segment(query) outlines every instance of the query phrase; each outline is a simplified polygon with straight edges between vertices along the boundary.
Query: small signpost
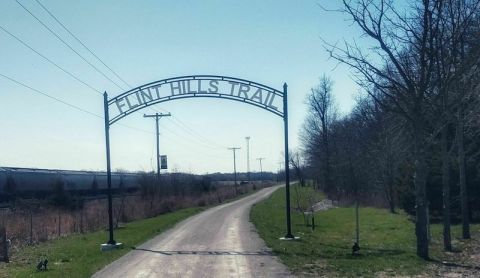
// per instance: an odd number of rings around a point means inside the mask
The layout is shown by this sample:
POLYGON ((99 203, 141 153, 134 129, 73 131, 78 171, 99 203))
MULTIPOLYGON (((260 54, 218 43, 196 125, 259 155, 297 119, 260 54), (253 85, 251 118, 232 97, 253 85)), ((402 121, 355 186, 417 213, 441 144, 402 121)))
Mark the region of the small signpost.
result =
POLYGON ((167 157, 166 155, 162 155, 160 156, 161 164, 161 169, 168 169, 167 162, 167 157))
MULTIPOLYGON (((105 91, 104 96, 105 128, 108 194, 109 239, 107 244, 102 244, 102 250, 117 248, 120 244, 116 243, 113 236, 113 225, 111 179, 110 139, 109 134, 110 126, 128 115, 146 107, 160 103, 185 98, 217 98, 237 101, 259 107, 281 117, 284 122, 284 145, 286 192, 286 220, 287 232, 284 239, 294 239, 291 230, 290 207, 290 191, 288 133, 288 117, 287 84, 283 84, 283 91, 252 81, 232 77, 212 75, 192 75, 165 79, 142 85, 109 99, 105 91)), ((167 161, 166 156, 161 156, 161 169, 167 169, 167 161)))

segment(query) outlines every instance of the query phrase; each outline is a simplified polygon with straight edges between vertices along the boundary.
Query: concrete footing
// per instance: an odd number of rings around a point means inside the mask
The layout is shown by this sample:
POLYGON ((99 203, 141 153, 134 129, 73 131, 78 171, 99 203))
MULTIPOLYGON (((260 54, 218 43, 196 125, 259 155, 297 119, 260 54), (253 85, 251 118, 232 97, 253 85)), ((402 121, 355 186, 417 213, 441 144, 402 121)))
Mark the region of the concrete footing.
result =
POLYGON ((300 237, 296 237, 292 238, 288 237, 282 237, 278 239, 283 240, 287 240, 285 241, 294 240, 300 239, 300 237))
POLYGON ((113 244, 105 243, 106 244, 101 244, 100 250, 103 251, 107 251, 116 249, 123 248, 123 243, 117 243, 113 244))

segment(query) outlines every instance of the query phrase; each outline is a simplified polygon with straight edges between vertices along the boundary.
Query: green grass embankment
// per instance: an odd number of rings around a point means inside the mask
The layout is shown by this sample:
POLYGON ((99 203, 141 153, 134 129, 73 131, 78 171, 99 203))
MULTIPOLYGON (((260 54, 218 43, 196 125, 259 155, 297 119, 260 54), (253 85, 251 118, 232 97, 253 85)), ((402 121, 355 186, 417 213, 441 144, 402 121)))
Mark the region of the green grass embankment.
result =
MULTIPOLYGON (((285 230, 285 188, 280 188, 270 198, 254 206, 250 216, 260 235, 266 243, 294 273, 303 276, 310 276, 326 275, 330 277, 360 276, 369 277, 381 274, 385 276, 423 274, 427 269, 428 262, 416 257, 414 224, 405 213, 392 214, 383 209, 369 208, 360 208, 360 241, 361 251, 359 256, 353 256, 351 250, 355 236, 355 216, 353 207, 331 209, 315 213, 315 231, 305 225, 302 213, 292 210, 296 200, 295 188, 291 189, 292 217, 292 226, 293 234, 301 238, 293 241, 282 241, 277 239, 285 234, 280 233, 285 230)), ((441 260, 443 255, 441 241, 441 224, 435 224, 431 226, 432 234, 431 254, 441 260)), ((452 238, 460 238, 460 227, 452 226, 452 238)), ((298 187, 301 196, 313 189, 298 187)))

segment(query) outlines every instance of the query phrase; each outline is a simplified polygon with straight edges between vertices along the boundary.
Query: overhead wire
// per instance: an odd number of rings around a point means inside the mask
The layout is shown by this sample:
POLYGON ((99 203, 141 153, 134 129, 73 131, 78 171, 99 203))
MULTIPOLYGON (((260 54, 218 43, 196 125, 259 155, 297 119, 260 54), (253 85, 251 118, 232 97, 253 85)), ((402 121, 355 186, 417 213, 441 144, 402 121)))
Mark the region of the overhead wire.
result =
POLYGON ((15 79, 1 73, 0 74, 3 78, 7 79, 16 84, 27 88, 35 92, 55 101, 61 103, 79 111, 89 114, 95 117, 97 117, 103 119, 101 116, 92 112, 75 105, 50 95, 46 93, 34 88, 19 81, 15 79))
POLYGON ((110 67, 100 58, 75 35, 49 10, 38 0, 35 1, 59 24, 65 31, 66 31, 80 44, 94 57, 100 62, 111 72, 121 81, 126 85, 126 86, 131 88, 132 86, 128 83, 116 72, 110 67))
MULTIPOLYGON (((170 119, 173 118, 177 121, 180 122, 179 118, 174 115, 170 115, 172 116, 166 118, 171 122, 171 123, 179 127, 183 130, 184 130, 191 135, 193 135, 192 139, 193 138, 197 139, 197 143, 198 142, 211 149, 226 149, 227 147, 214 142, 194 131, 193 132, 188 130, 187 128, 191 129, 189 130, 193 130, 193 129, 189 127, 184 123, 182 121, 183 126, 180 125, 176 122, 170 119), (198 138, 203 138, 203 141, 198 138)), ((160 109, 164 112, 171 113, 171 112, 163 108, 159 107, 148 107, 153 111, 159 113, 159 112, 156 108, 160 109)), ((176 136, 183 139, 183 136, 182 136, 177 133, 166 127, 163 128, 165 129, 176 136)), ((187 138, 191 138, 189 137, 184 137, 187 138)), ((194 143, 196 142, 190 141, 194 143)))
MULTIPOLYGON (((97 118, 104 120, 104 117, 100 115, 78 106, 56 97, 52 96, 52 95, 40 90, 26 84, 11 77, 4 74, 0 73, 0 76, 20 86, 27 88, 32 91, 43 96, 48 98, 54 101, 67 106, 78 111, 85 113, 97 118)), ((155 134, 155 133, 135 127, 120 123, 117 123, 122 127, 130 129, 149 134, 155 134)), ((217 155, 208 154, 197 149, 194 149, 199 153, 205 156, 217 159, 225 159, 224 157, 216 156, 217 155)), ((178 141, 174 141, 188 148, 192 147, 178 141)), ((169 136, 166 136, 168 140, 169 136)))
MULTIPOLYGON (((39 5, 44 10, 66 31, 80 44, 108 69, 120 80, 128 87, 132 88, 133 87, 129 84, 118 74, 110 67, 88 47, 74 34, 48 9, 38 0, 35 0, 39 5)), ((200 134, 188 126, 175 116, 175 119, 173 120, 168 119, 173 123, 181 128, 185 130, 189 133, 195 136, 198 136, 207 142, 206 145, 211 145, 216 147, 214 148, 226 148, 226 147, 211 140, 200 134), (181 124, 177 124, 174 120, 176 121, 181 124)), ((153 110, 157 112, 154 108, 152 107, 153 110)), ((181 135, 176 134, 177 136, 181 135)))
MULTIPOLYGON (((108 69, 120 80, 126 85, 131 88, 133 87, 129 84, 118 74, 101 59, 74 34, 49 10, 38 0, 35 0, 56 22, 76 40, 80 44, 108 69)), ((176 121, 182 125, 178 124, 174 121, 169 118, 171 122, 185 130, 191 134, 195 136, 199 136, 206 141, 208 145, 214 145, 218 148, 225 148, 227 147, 214 142, 200 134, 192 129, 175 117, 176 121)), ((156 110, 152 107, 153 110, 157 112, 156 110)), ((178 134, 175 135, 179 136, 178 134)))
POLYGON ((194 136, 197 136, 201 138, 206 142, 207 142, 212 145, 216 146, 216 148, 225 149, 227 148, 227 146, 219 144, 208 138, 204 136, 187 125, 177 117, 172 118, 170 121, 181 128, 185 130, 194 136), (177 121, 178 123, 178 124, 176 123, 177 121))
POLYGON ((67 47, 72 51, 79 57, 89 65, 97 72, 103 76, 105 78, 111 82, 123 91, 125 89, 119 85, 100 70, 94 65, 91 63, 66 42, 54 31, 50 28, 41 20, 30 11, 30 10, 17 0, 14 1, 17 3, 27 12, 34 18, 45 28, 52 34, 67 47))
MULTIPOLYGON (((74 104, 72 104, 59 98, 53 96, 38 89, 32 87, 24 83, 4 74, 0 73, 0 76, 18 85, 29 89, 30 90, 50 99, 67 106, 76 110, 104 120, 105 118, 93 112, 89 111, 74 104)), ((150 134, 153 132, 148 131, 138 128, 123 124, 118 124, 120 125, 126 128, 127 128, 141 132, 150 134)))
POLYGON ((229 159, 228 157, 224 156, 215 155, 210 153, 207 153, 198 149, 197 147, 194 147, 190 144, 185 144, 184 142, 176 140, 171 140, 174 138, 169 138, 171 137, 163 133, 163 137, 172 142, 175 142, 175 144, 179 144, 186 148, 187 149, 194 151, 193 153, 195 153, 203 155, 203 156, 213 158, 222 160, 229 159))
MULTIPOLYGON (((58 68, 63 72, 75 79, 77 81, 91 89, 94 92, 103 95, 101 91, 96 89, 91 85, 82 80, 67 70, 63 68, 53 61, 38 51, 22 40, 17 36, 10 32, 0 25, 0 29, 15 39, 23 45, 53 65, 58 68)), ((1 74, 1 76, 17 84, 57 101, 76 109, 93 115, 92 113, 84 109, 71 104, 67 102, 44 93, 39 90, 25 84, 5 75, 1 74)), ((124 127, 141 132, 153 133, 148 131, 131 126, 123 124, 118 124, 124 127)), ((103 119, 105 119, 102 116, 95 114, 94 115, 103 119)))
MULTIPOLYGON (((45 28, 66 46, 99 73, 122 90, 124 89, 107 76, 79 53, 41 20, 36 16, 27 8, 17 0, 15 0, 20 6, 34 18, 45 28)), ((52 18, 80 44, 108 69, 120 80, 129 87, 132 87, 117 73, 110 67, 89 48, 76 36, 50 11, 39 1, 35 0, 52 18)), ((70 72, 66 70, 50 59, 7 30, 0 26, 1 29, 12 37, 31 50, 79 82, 88 87, 97 93, 101 94, 103 93, 84 81, 80 79, 70 72)), ((175 117, 176 122, 172 120, 171 122, 182 129, 193 135, 193 138, 201 138, 205 141, 201 143, 205 146, 212 149, 223 149, 225 147, 203 136, 175 117)), ((173 131, 171 129, 165 128, 168 131, 179 138, 185 139, 190 137, 184 137, 173 131)), ((50 97, 65 104, 72 107, 79 108, 64 101, 53 97, 50 97)), ((153 133, 140 129, 120 124, 121 125, 142 132, 153 133)), ((24 86, 39 93, 40 91, 28 86, 24 86)), ((3 75, 3 76, 13 81, 14 80, 3 75)), ((15 82, 21 85, 25 85, 18 82, 15 82)), ((96 116, 102 118, 101 116, 94 114, 96 116)), ((90 111, 86 113, 92 114, 90 111)), ((82 112, 84 109, 80 108, 82 112)), ((161 109, 167 111, 165 109, 159 108, 161 109)), ((158 111, 152 108, 153 110, 158 111)))
POLYGON ((92 91, 97 93, 101 95, 103 95, 101 91, 94 88, 93 86, 82 80, 72 73, 65 69, 49 58, 32 47, 23 40, 9 31, 4 27, 0 25, 0 29, 11 37, 13 38, 32 51, 62 71, 77 81, 91 89, 92 91))
MULTIPOLYGON (((182 138, 182 140, 191 142, 192 143, 199 143, 206 147, 210 149, 221 149, 223 148, 215 147, 214 147, 210 145, 200 141, 195 142, 191 137, 187 136, 182 136, 175 131, 165 126, 164 126, 161 128, 176 136, 179 138, 182 138)), ((193 137, 194 138, 198 139, 199 138, 193 137)))

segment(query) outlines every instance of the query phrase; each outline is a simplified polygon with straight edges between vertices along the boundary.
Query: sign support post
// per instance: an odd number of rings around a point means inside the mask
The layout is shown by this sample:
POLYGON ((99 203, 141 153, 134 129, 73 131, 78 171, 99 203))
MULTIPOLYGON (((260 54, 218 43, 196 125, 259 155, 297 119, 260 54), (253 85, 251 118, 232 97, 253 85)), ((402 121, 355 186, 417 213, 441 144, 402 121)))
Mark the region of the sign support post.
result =
POLYGON ((290 205, 290 186, 289 163, 289 158, 288 135, 288 114, 287 91, 287 85, 288 84, 284 83, 283 88, 283 96, 284 130, 284 137, 285 167, 285 171, 286 193, 286 211, 287 229, 287 233, 284 238, 287 239, 292 239, 296 238, 292 235, 291 228, 290 205))
POLYGON ((109 235, 109 239, 107 244, 114 245, 116 244, 113 234, 113 225, 112 204, 112 200, 111 177, 111 172, 110 149, 109 126, 109 119, 108 100, 108 96, 105 91, 103 95, 104 97, 104 101, 105 123, 105 128, 106 150, 107 174, 108 198, 108 205, 109 235))
POLYGON ((106 92, 102 95, 104 96, 105 128, 106 152, 107 171, 108 201, 109 239, 107 243, 101 245, 101 250, 104 251, 113 249, 122 246, 122 244, 118 243, 114 240, 113 225, 112 195, 111 167, 110 152, 110 143, 109 132, 110 126, 109 119, 108 100, 108 96, 106 92))

